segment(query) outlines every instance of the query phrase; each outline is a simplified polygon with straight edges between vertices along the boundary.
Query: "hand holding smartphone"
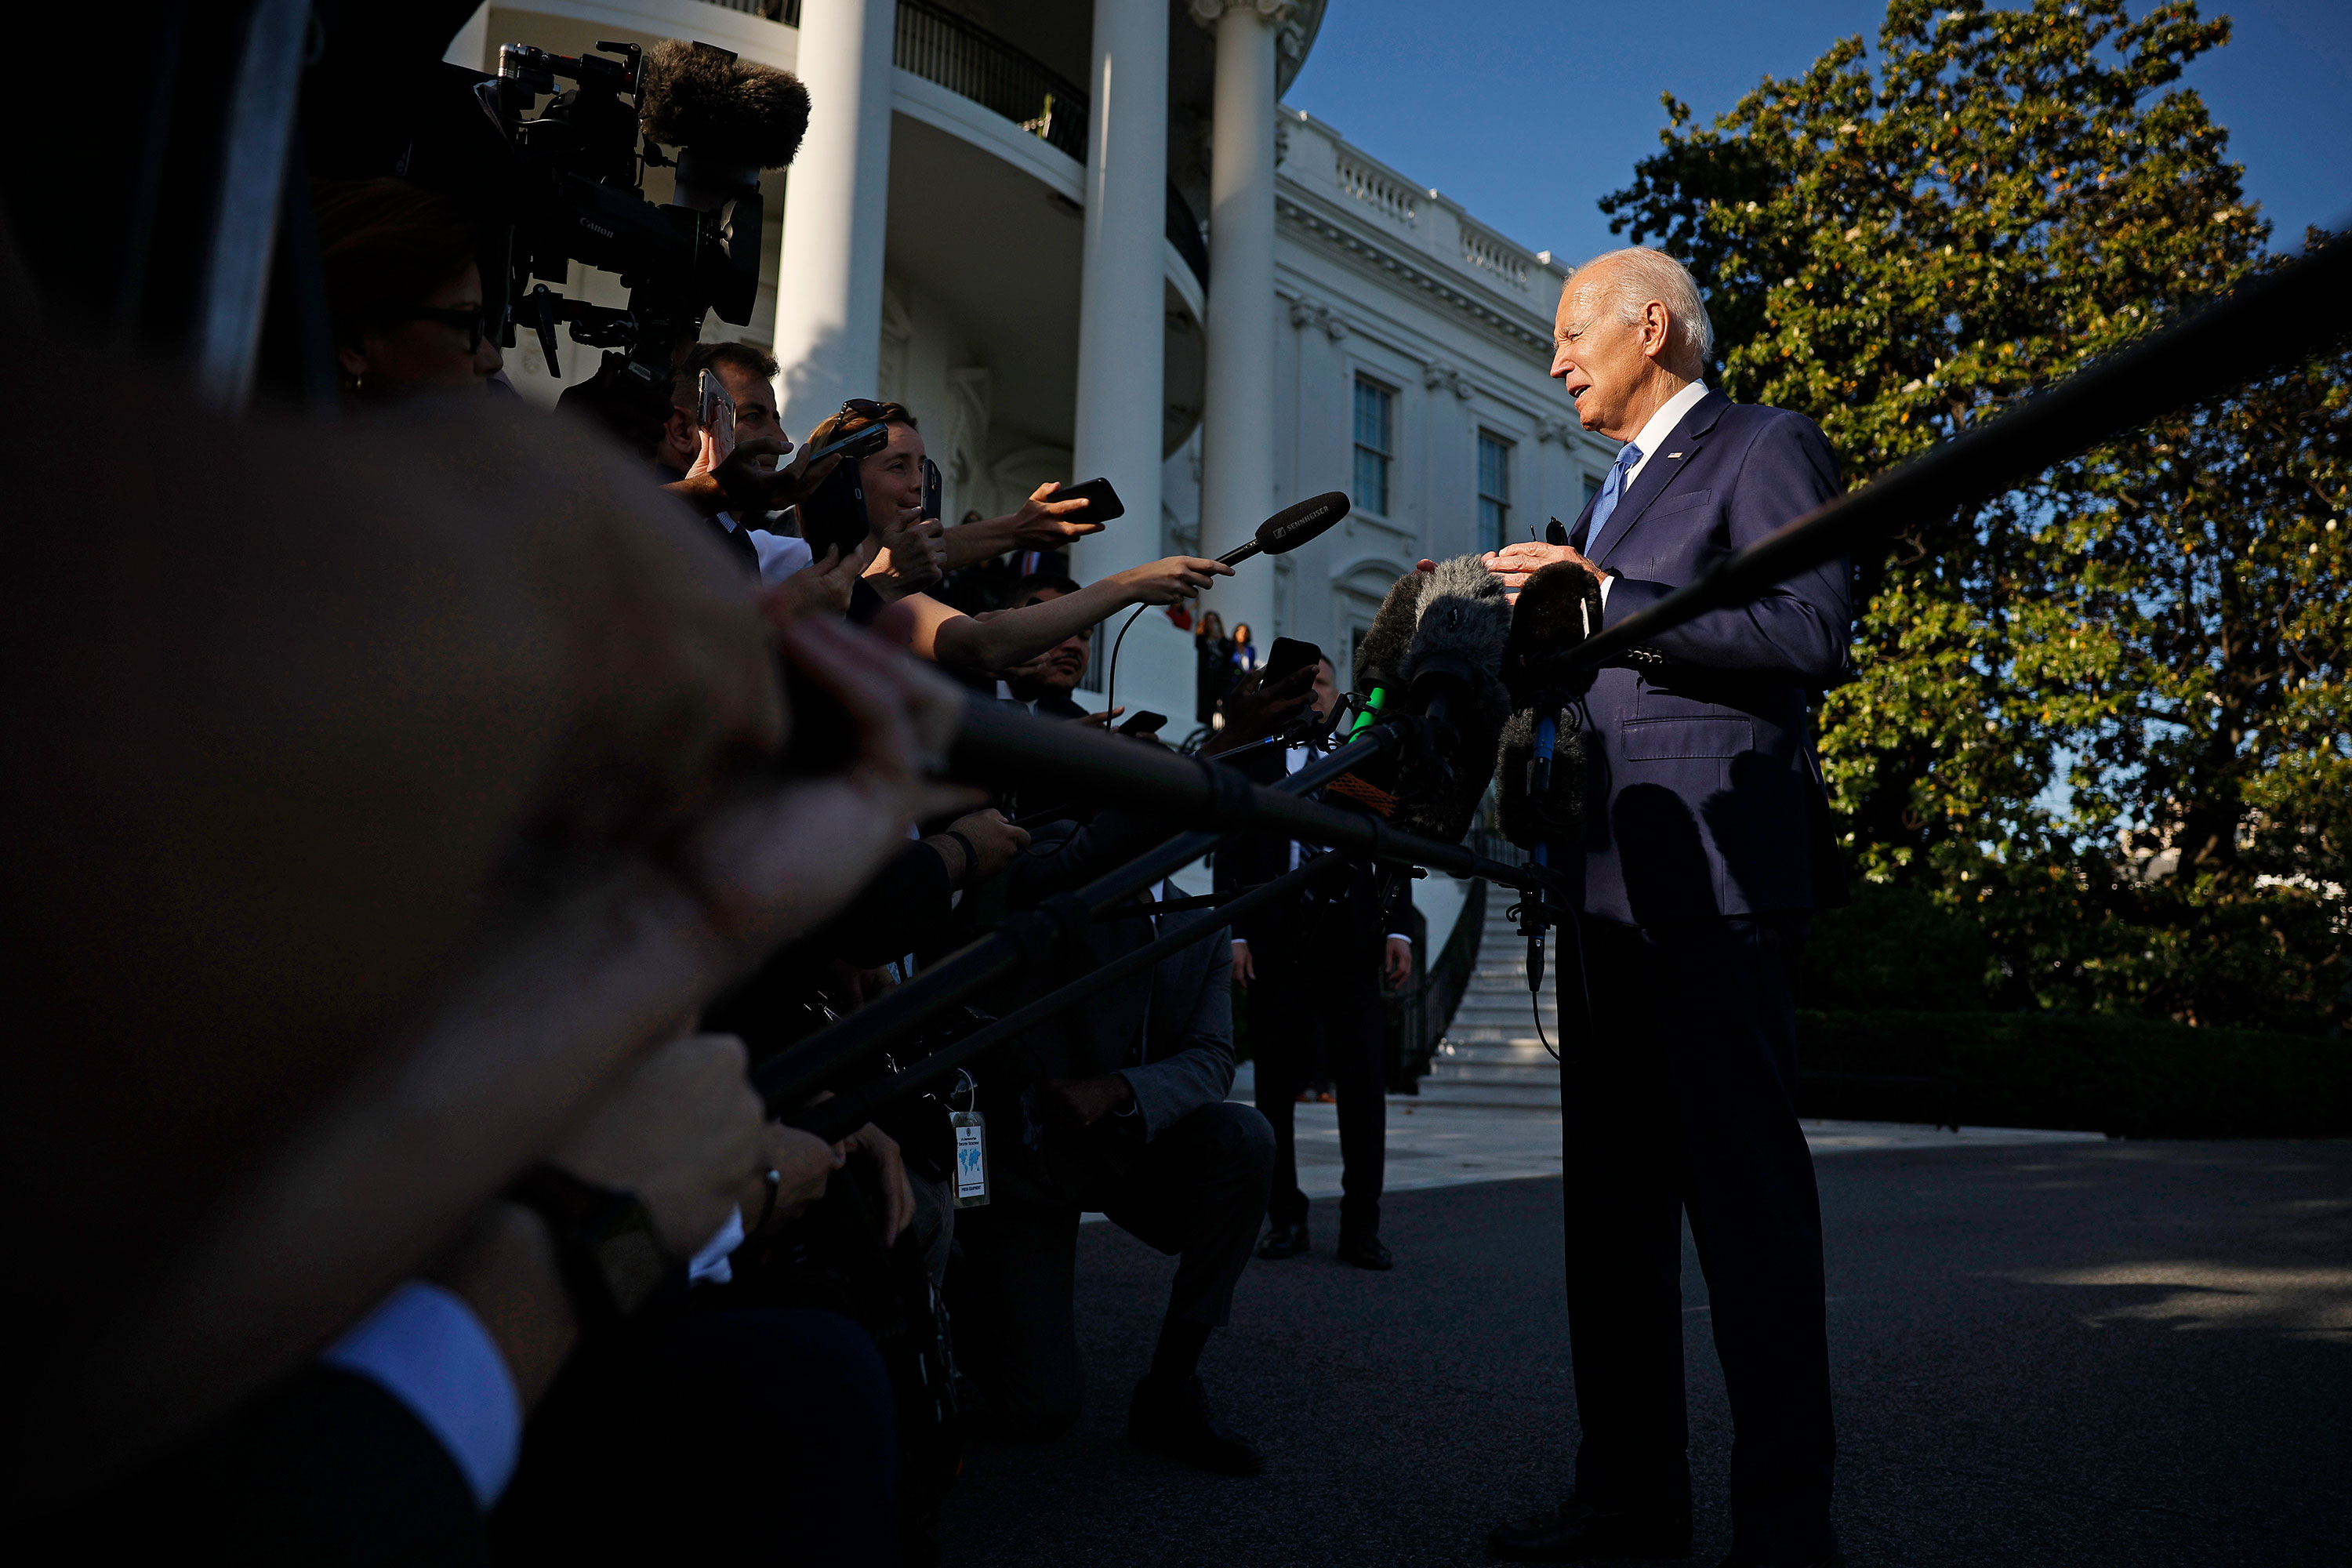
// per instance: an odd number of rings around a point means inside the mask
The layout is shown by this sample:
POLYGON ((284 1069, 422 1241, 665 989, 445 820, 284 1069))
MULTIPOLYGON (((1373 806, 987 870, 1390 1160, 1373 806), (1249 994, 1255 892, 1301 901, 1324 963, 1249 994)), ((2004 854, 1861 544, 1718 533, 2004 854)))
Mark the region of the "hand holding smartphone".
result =
POLYGON ((713 437, 714 463, 723 463, 731 456, 735 446, 735 404, 719 377, 708 368, 699 373, 698 418, 700 428, 713 437))

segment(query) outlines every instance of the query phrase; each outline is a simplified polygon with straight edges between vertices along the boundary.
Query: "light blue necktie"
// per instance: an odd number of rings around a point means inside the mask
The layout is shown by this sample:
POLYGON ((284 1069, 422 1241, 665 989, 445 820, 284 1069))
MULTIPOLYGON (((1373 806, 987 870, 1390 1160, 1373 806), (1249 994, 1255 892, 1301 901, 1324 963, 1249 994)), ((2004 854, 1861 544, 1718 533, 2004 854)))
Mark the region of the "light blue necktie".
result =
POLYGON ((1617 509, 1630 471, 1643 458, 1639 447, 1630 442, 1622 450, 1597 498, 1585 533, 1586 543, 1580 551, 1589 559, 1599 560, 1603 529, 1617 509))

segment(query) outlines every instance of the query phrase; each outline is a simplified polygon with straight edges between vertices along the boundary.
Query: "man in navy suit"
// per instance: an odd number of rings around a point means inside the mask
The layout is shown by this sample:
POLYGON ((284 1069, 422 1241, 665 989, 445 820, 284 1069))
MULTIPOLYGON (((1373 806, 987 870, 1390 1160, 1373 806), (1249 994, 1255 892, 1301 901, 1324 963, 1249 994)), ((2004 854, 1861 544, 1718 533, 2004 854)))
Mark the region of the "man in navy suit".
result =
MULTIPOLYGON (((1787 581, 1748 605, 1700 616, 1597 673, 1580 705, 1592 740, 1586 843, 1559 858, 1580 894, 1580 954, 1560 954, 1568 1300, 1580 1438, 1572 1491, 1559 1508, 1492 1533, 1496 1554, 1522 1562, 1688 1555, 1691 1511, 1683 1374, 1680 1220, 1686 1212, 1707 1284, 1709 1317, 1734 1418, 1731 1567, 1838 1563, 1830 1513, 1834 1441, 1828 1374, 1820 1212, 1808 1149, 1795 1116, 1792 991, 1812 907, 1837 890, 1807 698, 1845 676, 1852 605, 1842 561, 1787 581)), ((1570 277, 1557 315, 1555 363, 1585 426, 1625 445, 1575 529, 1487 557, 1513 593, 1539 566, 1568 561, 1599 579, 1606 626, 1622 621, 1841 490, 1834 455, 1812 421, 1786 410, 1734 405, 1703 383, 1712 333, 1697 289, 1680 264, 1654 250, 1605 254, 1570 277)))

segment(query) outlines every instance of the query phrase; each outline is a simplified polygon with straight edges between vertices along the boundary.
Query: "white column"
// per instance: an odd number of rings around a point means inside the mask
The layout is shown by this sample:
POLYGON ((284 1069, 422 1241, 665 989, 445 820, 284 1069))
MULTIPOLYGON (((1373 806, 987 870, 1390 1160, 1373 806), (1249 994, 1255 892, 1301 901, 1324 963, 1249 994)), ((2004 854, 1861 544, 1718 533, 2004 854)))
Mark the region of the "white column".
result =
MULTIPOLYGON (((1072 550, 1073 575, 1087 583, 1160 556, 1165 306, 1163 264, 1168 120, 1168 17, 1165 0, 1095 0, 1073 479, 1109 478, 1126 508, 1125 518, 1072 550)), ((1192 728, 1194 656, 1192 640, 1156 608, 1133 619, 1124 613, 1108 623, 1098 657, 1108 661, 1111 639, 1128 626, 1119 652, 1116 700, 1131 714, 1150 710, 1171 716, 1170 740, 1179 739, 1192 728)))
POLYGON ((453 37, 444 56, 445 62, 478 71, 495 71, 495 61, 488 60, 488 5, 485 4, 477 7, 472 16, 453 37))
POLYGON ((874 396, 877 376, 889 160, 893 47, 897 0, 808 0, 803 8, 795 69, 812 97, 811 120, 803 147, 789 173, 779 260, 780 282, 773 352, 781 365, 784 426, 797 440, 849 396, 874 396))
MULTIPOLYGON (((1216 30, 1216 74, 1212 130, 1210 254, 1202 511, 1202 552, 1215 555, 1248 540, 1258 524, 1276 509, 1273 468, 1276 355, 1275 232, 1276 29, 1291 8, 1290 0, 1191 0, 1192 16, 1216 30)), ((1262 558, 1239 567, 1234 580, 1222 582, 1203 601, 1220 611, 1228 628, 1247 621, 1261 650, 1274 640, 1275 581, 1270 563, 1262 558)))
POLYGON ((1126 506, 1126 518, 1073 552, 1078 576, 1090 580, 1158 557, 1160 534, 1165 294, 1162 266, 1168 124, 1167 11, 1162 0, 1095 0, 1076 411, 1074 479, 1108 477, 1126 506))

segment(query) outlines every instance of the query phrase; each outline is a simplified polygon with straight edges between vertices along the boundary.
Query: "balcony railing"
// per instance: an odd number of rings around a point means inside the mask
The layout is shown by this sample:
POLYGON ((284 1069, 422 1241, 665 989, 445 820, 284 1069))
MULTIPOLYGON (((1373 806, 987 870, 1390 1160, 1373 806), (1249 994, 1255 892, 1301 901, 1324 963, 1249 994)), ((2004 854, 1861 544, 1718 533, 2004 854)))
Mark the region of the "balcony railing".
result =
POLYGON ((926 0, 898 0, 894 63, 1009 119, 1083 163, 1086 156, 1087 100, 1081 89, 994 34, 926 0))
MULTIPOLYGON (((988 109, 1083 163, 1087 154, 1089 100, 1082 89, 995 34, 928 0, 898 0, 893 63, 988 109)), ((1167 187, 1165 235, 1206 291, 1210 259, 1197 218, 1171 182, 1167 187)), ((802 0, 706 0, 710 4, 798 27, 802 0)))
POLYGON ((758 16, 788 26, 797 27, 800 24, 801 0, 706 0, 711 5, 750 15, 758 16))

